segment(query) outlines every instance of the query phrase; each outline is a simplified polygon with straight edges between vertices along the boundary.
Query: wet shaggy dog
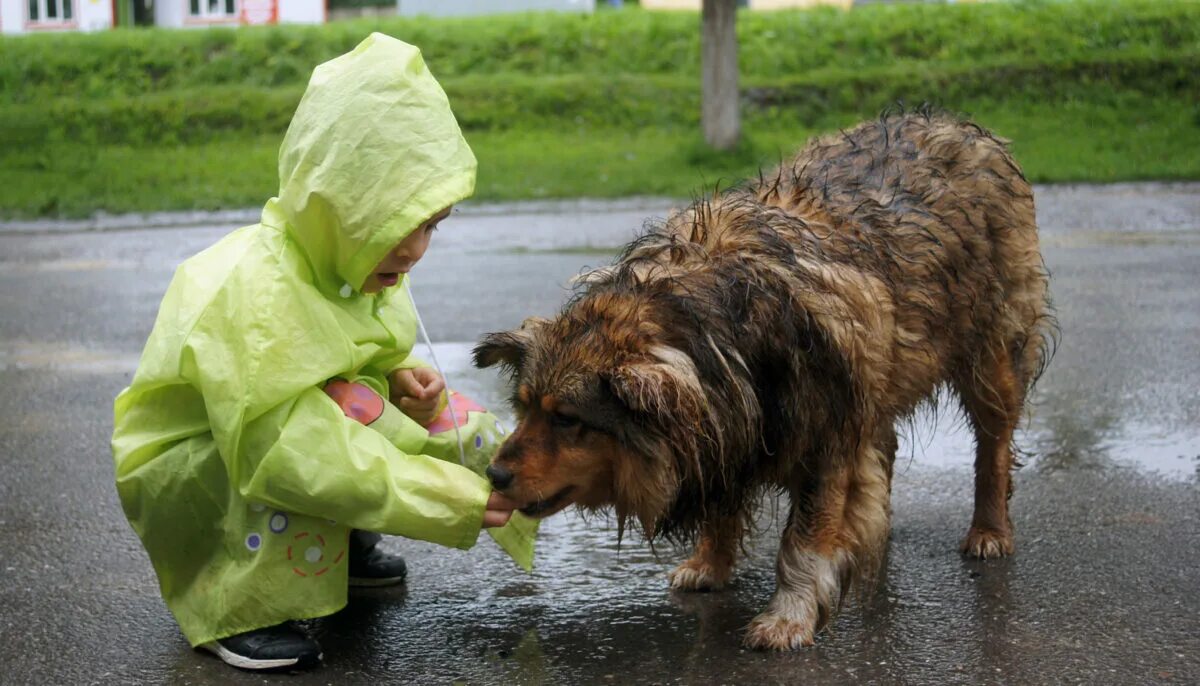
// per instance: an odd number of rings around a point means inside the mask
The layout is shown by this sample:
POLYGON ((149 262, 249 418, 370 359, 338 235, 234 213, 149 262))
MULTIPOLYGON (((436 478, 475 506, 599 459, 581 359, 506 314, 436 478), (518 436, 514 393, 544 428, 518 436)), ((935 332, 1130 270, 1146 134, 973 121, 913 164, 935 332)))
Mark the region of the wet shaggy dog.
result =
POLYGON ((851 582, 875 571, 888 539, 892 469, 897 447, 896 425, 944 387, 955 390, 977 439, 974 516, 960 549, 969 556, 988 558, 1012 554, 1014 546, 1008 507, 1014 462, 1012 440, 1028 391, 1046 362, 1053 325, 1036 228, 1032 190, 1002 140, 973 124, 935 113, 893 115, 812 143, 775 173, 677 212, 630 244, 614 264, 585 276, 576 295, 554 320, 528 320, 517 330, 487 335, 474 350, 477 366, 505 365, 512 373, 518 425, 488 468, 492 483, 534 516, 547 516, 573 504, 589 509, 614 507, 621 530, 635 521, 649 538, 696 541, 695 554, 669 575, 675 590, 712 590, 728 582, 744 533, 764 492, 785 491, 791 502, 777 558, 777 588, 766 609, 750 623, 745 642, 756 648, 789 649, 807 645, 836 612, 851 582))

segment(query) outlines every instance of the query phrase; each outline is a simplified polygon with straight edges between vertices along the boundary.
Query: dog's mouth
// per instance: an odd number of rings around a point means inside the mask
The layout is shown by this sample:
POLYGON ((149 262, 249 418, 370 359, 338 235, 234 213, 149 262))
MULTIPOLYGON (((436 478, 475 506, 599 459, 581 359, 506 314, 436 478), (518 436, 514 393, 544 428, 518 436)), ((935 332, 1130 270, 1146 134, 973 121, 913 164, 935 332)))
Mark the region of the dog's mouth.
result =
POLYGON ((550 498, 537 501, 518 510, 523 514, 530 517, 542 517, 547 516, 556 512, 567 504, 567 498, 574 489, 574 486, 568 486, 558 492, 550 498))

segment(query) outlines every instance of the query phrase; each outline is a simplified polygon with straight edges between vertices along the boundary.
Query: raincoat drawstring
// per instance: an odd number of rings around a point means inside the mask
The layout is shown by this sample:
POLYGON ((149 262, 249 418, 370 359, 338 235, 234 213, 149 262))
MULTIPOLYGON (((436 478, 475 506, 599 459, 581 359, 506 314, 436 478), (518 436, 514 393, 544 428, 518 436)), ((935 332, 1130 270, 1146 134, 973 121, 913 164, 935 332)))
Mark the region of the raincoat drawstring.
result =
POLYGON ((453 424, 460 458, 460 462, 463 466, 467 465, 459 424, 453 408, 450 404, 449 387, 449 381, 439 362, 411 291, 411 285, 406 283, 404 289, 412 306, 418 326, 430 355, 431 360, 445 383, 444 393, 451 420, 453 424))

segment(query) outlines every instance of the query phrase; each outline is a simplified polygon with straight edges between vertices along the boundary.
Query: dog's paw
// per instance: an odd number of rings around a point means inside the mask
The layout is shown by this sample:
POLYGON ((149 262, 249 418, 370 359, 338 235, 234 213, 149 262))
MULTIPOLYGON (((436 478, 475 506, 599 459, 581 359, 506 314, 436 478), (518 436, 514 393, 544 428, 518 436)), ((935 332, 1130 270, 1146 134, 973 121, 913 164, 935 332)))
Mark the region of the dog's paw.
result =
POLYGON ((1012 555, 1015 549, 1013 536, 1011 531, 1000 531, 993 529, 984 529, 972 526, 960 545, 960 552, 966 556, 983 559, 999 558, 1012 555))
POLYGON ((798 621, 768 612, 764 612, 753 619, 747 629, 743 642, 747 648, 759 650, 793 650, 813 645, 815 634, 813 622, 807 621, 798 621))
POLYGON ((714 591, 722 589, 730 578, 730 570, 726 569, 722 572, 709 563, 699 561, 693 558, 681 564, 668 575, 671 590, 688 591, 714 591))

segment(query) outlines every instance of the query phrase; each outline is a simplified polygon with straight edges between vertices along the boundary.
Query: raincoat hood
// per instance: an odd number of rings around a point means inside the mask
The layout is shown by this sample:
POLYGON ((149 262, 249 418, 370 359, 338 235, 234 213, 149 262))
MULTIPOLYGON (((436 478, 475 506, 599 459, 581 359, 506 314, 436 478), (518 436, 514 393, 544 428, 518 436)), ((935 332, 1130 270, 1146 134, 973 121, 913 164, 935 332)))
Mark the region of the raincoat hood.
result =
POLYGON ((279 157, 280 191, 265 207, 262 223, 286 229, 300 245, 314 271, 316 283, 324 290, 341 290, 346 283, 357 292, 388 251, 432 215, 473 194, 477 162, 452 113, 446 95, 427 68, 418 48, 382 34, 373 33, 350 52, 316 67, 281 146, 279 157))

